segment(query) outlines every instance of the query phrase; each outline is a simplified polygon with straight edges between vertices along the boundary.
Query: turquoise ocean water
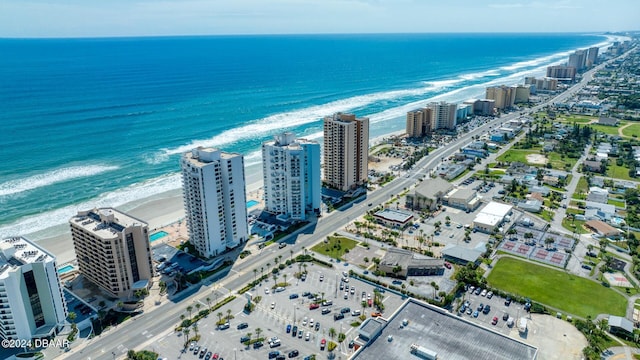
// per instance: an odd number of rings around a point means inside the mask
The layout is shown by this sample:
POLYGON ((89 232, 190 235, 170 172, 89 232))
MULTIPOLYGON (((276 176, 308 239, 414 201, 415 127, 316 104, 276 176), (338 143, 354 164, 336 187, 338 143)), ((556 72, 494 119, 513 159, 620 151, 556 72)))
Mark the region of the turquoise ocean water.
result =
POLYGON ((371 117, 371 137, 403 129, 405 112, 434 99, 458 102, 474 97, 483 97, 485 86, 518 83, 527 75, 543 76, 545 66, 565 61, 572 50, 593 45, 605 46, 607 37, 591 34, 398 34, 378 35, 231 36, 88 39, 0 39, 0 213, 0 236, 26 234, 66 222, 77 210, 98 206, 115 206, 180 187, 178 159, 181 153, 201 144, 244 154, 247 167, 260 164, 259 145, 278 131, 289 130, 300 136, 321 141, 321 117, 340 111, 371 117))

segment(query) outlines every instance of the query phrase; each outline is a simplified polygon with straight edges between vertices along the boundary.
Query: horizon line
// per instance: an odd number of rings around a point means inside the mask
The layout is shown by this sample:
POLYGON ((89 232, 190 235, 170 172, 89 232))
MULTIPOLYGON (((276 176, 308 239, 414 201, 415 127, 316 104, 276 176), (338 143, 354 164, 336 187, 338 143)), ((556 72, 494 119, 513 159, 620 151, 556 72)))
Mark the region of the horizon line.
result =
POLYGON ((175 34, 121 35, 74 36, 40 36, 8 37, 0 36, 0 40, 61 40, 84 39, 128 39, 151 38, 175 38, 198 37, 256 37, 279 36, 340 36, 363 35, 420 35, 435 34, 439 35, 450 34, 460 35, 467 34, 493 34, 508 35, 525 34, 529 35, 538 34, 548 34, 546 35, 559 34, 594 35, 616 35, 629 36, 629 34, 640 32, 640 30, 628 30, 624 31, 562 31, 558 32, 552 31, 547 32, 543 31, 528 32, 524 31, 512 32, 481 31, 473 32, 464 31, 458 32, 365 32, 343 33, 249 33, 227 34, 175 34))

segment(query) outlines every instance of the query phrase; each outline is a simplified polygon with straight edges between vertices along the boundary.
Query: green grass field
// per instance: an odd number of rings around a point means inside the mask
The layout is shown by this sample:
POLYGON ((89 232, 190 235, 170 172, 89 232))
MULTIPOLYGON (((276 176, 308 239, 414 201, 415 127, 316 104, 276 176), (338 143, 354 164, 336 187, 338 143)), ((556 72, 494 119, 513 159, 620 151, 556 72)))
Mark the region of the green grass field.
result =
POLYGON ((627 127, 622 130, 623 135, 630 137, 640 137, 640 124, 634 124, 627 127))
POLYGON ((623 166, 620 166, 616 165, 615 161, 610 161, 609 166, 608 164, 606 176, 618 179, 625 180, 634 180, 636 179, 630 177, 629 174, 629 169, 623 166))
POLYGON ((577 199, 582 200, 586 199, 586 195, 589 189, 588 182, 586 178, 587 177, 582 176, 578 181, 575 192, 572 196, 573 199, 577 199))
POLYGON ((560 117, 559 120, 564 122, 571 123, 587 123, 598 118, 593 117, 583 116, 570 115, 572 116, 564 117, 560 117))
POLYGON ((503 154, 498 157, 496 161, 507 162, 520 162, 528 164, 526 156, 530 154, 539 154, 539 151, 535 150, 522 150, 510 149, 503 154))
POLYGON ((590 124, 589 126, 594 130, 598 131, 600 133, 604 133, 610 135, 619 135, 618 130, 619 126, 608 126, 604 125, 590 124))
POLYGON ((593 319, 599 314, 612 314, 620 316, 625 316, 627 302, 626 298, 612 290, 590 280, 561 271, 510 258, 501 258, 489 275, 487 280, 490 285, 517 295, 528 297, 535 301, 557 308, 564 312, 585 318, 590 315, 593 319))
POLYGON ((339 237, 329 236, 327 241, 318 244, 310 249, 313 251, 333 258, 341 261, 341 257, 349 250, 353 249, 357 245, 357 241, 352 240, 345 237, 337 236, 339 237))
POLYGON ((613 205, 617 207, 624 208, 625 208, 625 203, 624 201, 620 201, 611 199, 609 199, 607 203, 610 205, 613 205))
POLYGON ((584 220, 575 220, 574 222, 569 218, 564 218, 562 221, 562 226, 566 229, 572 232, 575 230, 576 235, 577 234, 586 234, 590 232, 583 227, 583 226, 585 222, 584 220), (574 226, 575 224, 575 228, 574 230, 574 226))
POLYGON ((556 152, 552 152, 548 154, 548 158, 554 170, 555 169, 564 170, 567 163, 568 165, 569 163, 569 167, 573 167, 577 161, 579 159, 571 158, 567 157, 561 158, 561 154, 556 152))

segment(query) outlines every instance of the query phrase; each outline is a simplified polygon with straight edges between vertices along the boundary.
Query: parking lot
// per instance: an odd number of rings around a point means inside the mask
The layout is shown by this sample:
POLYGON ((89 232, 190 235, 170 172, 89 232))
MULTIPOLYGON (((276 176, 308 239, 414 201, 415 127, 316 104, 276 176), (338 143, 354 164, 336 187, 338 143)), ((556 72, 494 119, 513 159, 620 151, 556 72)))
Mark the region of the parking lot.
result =
POLYGON ((483 292, 476 294, 478 289, 474 288, 473 292, 469 289, 463 296, 463 302, 468 301, 470 306, 466 308, 464 314, 458 311, 458 315, 466 318, 474 323, 478 323, 484 326, 507 335, 511 332, 512 328, 517 327, 517 319, 528 314, 524 309, 523 304, 511 302, 508 306, 505 302, 507 299, 494 295, 489 298, 486 291, 482 297, 483 292), (506 317, 511 317, 514 323, 511 327, 507 326, 507 322, 506 317), (494 318, 497 318, 497 322, 493 324, 494 318), (490 310, 485 309, 489 306, 490 310))
MULTIPOLYGON (((282 283, 286 273, 288 286, 281 291, 274 291, 272 278, 249 292, 253 298, 260 296, 261 300, 251 314, 244 313, 243 308, 248 300, 243 296, 238 296, 234 301, 220 309, 198 323, 200 338, 198 345, 229 359, 268 359, 270 351, 277 351, 287 357, 290 352, 297 350, 299 354, 296 358, 302 359, 309 355, 326 353, 327 349, 321 350, 322 339, 327 343, 332 340, 330 328, 335 330, 333 341, 339 344, 334 352, 338 354, 342 353, 344 359, 354 351, 349 346, 350 341, 357 337, 357 327, 361 321, 358 315, 351 315, 356 310, 367 316, 376 311, 373 307, 362 307, 363 291, 366 299, 374 296, 372 286, 351 278, 342 286, 348 286, 348 293, 340 289, 343 267, 329 269, 311 264, 307 269, 308 274, 305 282, 294 277, 297 267, 287 268, 279 273, 278 283, 282 283), (216 324, 219 312, 226 316, 229 308, 233 316, 228 329, 218 330, 216 324), (265 339, 262 347, 246 346, 239 340, 246 335, 255 340, 258 327, 261 337, 265 339), (272 338, 278 338, 280 345, 273 348, 267 342, 272 338), (338 343, 338 333, 344 333, 346 337, 342 343, 338 343), (248 327, 240 330, 236 327, 242 323, 247 323, 248 327), (315 301, 315 295, 325 299, 323 307, 323 301, 315 301), (342 314, 344 318, 335 320, 334 315, 342 314), (314 300, 304 295, 312 292, 314 300), (294 325, 298 333, 293 335, 294 325), (316 308, 310 304, 319 304, 316 308)), ((155 348, 164 358, 199 359, 198 355, 188 352, 180 356, 180 350, 184 340, 180 334, 174 333, 155 343, 155 348)), ((384 314, 391 313, 401 305, 403 301, 400 296, 385 292, 383 296, 384 314)), ((194 335, 192 330, 190 336, 194 335)))

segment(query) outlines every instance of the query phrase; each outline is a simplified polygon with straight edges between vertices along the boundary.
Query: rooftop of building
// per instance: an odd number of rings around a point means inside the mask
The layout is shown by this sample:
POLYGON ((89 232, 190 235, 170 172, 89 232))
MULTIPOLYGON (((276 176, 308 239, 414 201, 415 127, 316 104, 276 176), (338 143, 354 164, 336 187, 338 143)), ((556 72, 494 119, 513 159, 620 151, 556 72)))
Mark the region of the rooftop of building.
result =
POLYGON ((441 253, 443 256, 461 260, 465 262, 476 262, 481 255, 482 255, 482 251, 457 245, 449 245, 442 250, 441 253))
POLYGON ((193 166, 203 166, 210 163, 217 161, 221 159, 231 159, 239 156, 242 157, 242 155, 238 153, 234 153, 224 152, 218 149, 210 147, 197 147, 190 151, 183 154, 183 160, 190 162, 193 166))
POLYGON ((444 259, 436 259, 416 254, 412 251, 396 248, 389 248, 380 262, 380 264, 392 267, 400 265, 403 268, 408 268, 412 266, 431 266, 440 267, 444 266, 444 259))
POLYGON ((11 237, 0 240, 0 277, 9 269, 13 267, 17 267, 28 264, 51 261, 55 260, 55 256, 33 242, 23 237, 11 237))
POLYGON ((435 177, 437 178, 426 179, 419 184, 415 189, 414 192, 419 195, 428 198, 434 198, 438 194, 442 195, 448 192, 453 188, 452 184, 445 180, 439 177, 435 177))
POLYGON ((452 191, 447 195, 449 200, 455 199, 466 200, 471 198, 475 196, 476 195, 476 191, 472 189, 466 188, 459 188, 452 191))
POLYGON ((386 208, 375 213, 374 216, 382 218, 386 220, 404 223, 408 221, 413 218, 413 214, 397 210, 386 208))
POLYGON ((95 208, 91 210, 78 212, 77 215, 71 218, 70 222, 75 225, 82 228, 87 231, 103 238, 114 238, 126 228, 133 226, 148 226, 146 222, 122 212, 114 208, 95 208))
POLYGON ((373 359, 411 359, 416 357, 411 354, 411 345, 416 344, 437 353, 439 358, 451 360, 482 359, 492 360, 523 359, 536 359, 538 349, 529 345, 448 313, 446 310, 409 298, 383 325, 379 336, 376 340, 360 349, 352 358, 360 360, 373 359))

